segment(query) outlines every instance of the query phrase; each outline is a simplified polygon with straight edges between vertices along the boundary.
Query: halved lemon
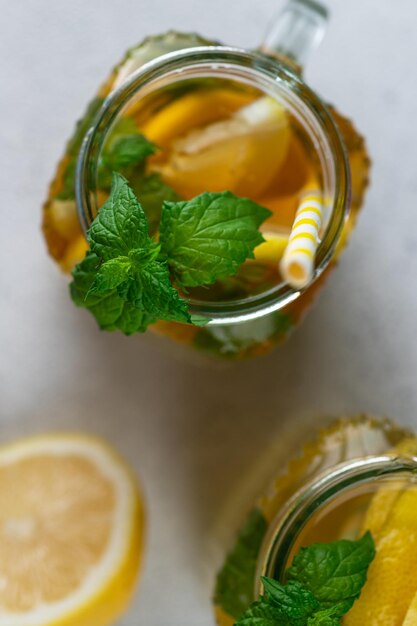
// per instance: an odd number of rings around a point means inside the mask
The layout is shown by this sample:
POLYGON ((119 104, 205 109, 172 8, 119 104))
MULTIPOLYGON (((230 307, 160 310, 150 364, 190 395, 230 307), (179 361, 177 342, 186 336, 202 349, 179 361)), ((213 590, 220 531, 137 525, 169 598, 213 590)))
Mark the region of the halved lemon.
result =
POLYGON ((143 512, 142 499, 134 476, 118 455, 102 441, 82 435, 62 434, 26 439, 0 449, 0 626, 108 626, 124 611, 132 593, 143 551, 143 512))

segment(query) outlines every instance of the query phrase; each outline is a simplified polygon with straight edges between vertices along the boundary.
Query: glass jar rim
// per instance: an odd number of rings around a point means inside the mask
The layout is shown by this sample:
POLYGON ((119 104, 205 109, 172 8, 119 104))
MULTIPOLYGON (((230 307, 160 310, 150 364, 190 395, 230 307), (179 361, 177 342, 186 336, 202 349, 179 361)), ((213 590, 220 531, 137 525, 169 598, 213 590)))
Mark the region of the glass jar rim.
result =
POLYGON ((407 475, 417 479, 417 457, 404 457, 393 454, 365 457, 342 463, 320 474, 295 493, 273 520, 264 539, 259 555, 255 580, 255 598, 262 593, 261 575, 282 579, 286 568, 291 551, 297 539, 311 515, 319 508, 330 502, 335 496, 350 488, 383 478, 389 478, 400 475, 407 475))
MULTIPOLYGON (((164 54, 138 68, 129 78, 107 96, 84 138, 78 158, 76 172, 76 198, 80 224, 86 234, 95 214, 91 202, 91 182, 96 180, 99 153, 104 142, 106 133, 124 106, 142 89, 147 88, 152 92, 152 85, 167 77, 174 77, 172 82, 191 77, 183 75, 186 68, 195 73, 209 67, 206 75, 212 76, 224 70, 223 78, 236 78, 232 71, 240 71, 240 79, 251 77, 263 83, 264 90, 286 88, 305 113, 311 115, 311 121, 325 139, 330 150, 334 179, 333 207, 327 228, 318 247, 314 276, 306 290, 312 285, 326 268, 334 254, 350 207, 350 170, 345 146, 330 112, 320 99, 290 66, 284 65, 281 60, 267 56, 261 52, 232 47, 214 45, 188 48, 164 54)), ((191 313, 208 317, 210 325, 220 325, 244 322, 264 316, 279 310, 296 300, 303 292, 284 283, 267 291, 243 299, 217 302, 189 301, 191 313)), ((330 165, 329 154, 325 164, 330 165)))

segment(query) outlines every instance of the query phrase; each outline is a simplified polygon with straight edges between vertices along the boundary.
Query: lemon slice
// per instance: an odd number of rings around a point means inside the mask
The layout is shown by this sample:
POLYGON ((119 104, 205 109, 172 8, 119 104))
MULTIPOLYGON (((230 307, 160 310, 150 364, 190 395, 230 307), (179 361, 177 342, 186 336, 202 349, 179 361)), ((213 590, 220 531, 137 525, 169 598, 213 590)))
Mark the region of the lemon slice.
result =
POLYGON ((288 150, 290 131, 288 117, 283 107, 271 97, 262 97, 237 111, 228 118, 191 131, 174 141, 171 146, 172 150, 166 163, 158 166, 158 170, 166 181, 184 198, 190 198, 205 191, 217 192, 227 190, 242 196, 255 197, 266 191, 282 165, 288 150))
POLYGON ((262 231, 265 241, 255 248, 254 252, 256 260, 268 263, 278 262, 281 258, 288 244, 289 233, 282 233, 271 231, 262 231))
POLYGON ((124 610, 132 592, 142 552, 143 513, 140 495, 134 478, 121 459, 101 441, 79 435, 52 435, 27 439, 0 449, 0 626, 104 626, 112 623, 124 610))
POLYGON ((175 138, 186 133, 193 127, 207 125, 239 109, 251 101, 252 97, 247 94, 224 89, 202 89, 185 95, 166 106, 156 113, 142 127, 142 131, 149 140, 164 148, 168 147, 175 138))

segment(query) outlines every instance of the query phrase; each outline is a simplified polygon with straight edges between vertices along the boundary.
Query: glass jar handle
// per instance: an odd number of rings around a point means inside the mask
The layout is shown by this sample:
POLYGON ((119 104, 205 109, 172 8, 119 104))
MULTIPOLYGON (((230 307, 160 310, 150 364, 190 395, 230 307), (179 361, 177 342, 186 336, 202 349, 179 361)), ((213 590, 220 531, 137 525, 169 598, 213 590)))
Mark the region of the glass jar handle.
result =
POLYGON ((286 57, 294 63, 298 68, 302 67, 311 51, 319 45, 324 36, 329 15, 328 9, 323 5, 315 0, 289 0, 274 22, 267 34, 261 48, 263 52, 269 55, 286 57))

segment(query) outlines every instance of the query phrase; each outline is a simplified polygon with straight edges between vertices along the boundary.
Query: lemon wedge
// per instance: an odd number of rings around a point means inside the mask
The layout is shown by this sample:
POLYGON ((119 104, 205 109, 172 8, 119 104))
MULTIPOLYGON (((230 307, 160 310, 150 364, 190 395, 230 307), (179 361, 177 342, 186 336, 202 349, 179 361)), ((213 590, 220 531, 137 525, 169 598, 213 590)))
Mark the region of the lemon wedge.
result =
MULTIPOLYGON (((416 624, 417 621, 404 621, 405 615, 410 620, 417 609, 417 601, 414 597, 417 591, 417 582, 412 573, 417 570, 417 488, 403 481, 382 487, 373 497, 366 514, 362 530, 371 530, 376 544, 376 556, 368 571, 368 579, 359 599, 343 621, 346 626, 398 626, 416 624)), ((414 456, 417 451, 417 440, 411 437, 405 439, 393 449, 394 453, 404 456, 414 456)))
POLYGON ((359 599, 345 618, 344 625, 352 626, 401 626, 415 594, 417 583, 413 574, 417 568, 417 488, 410 487, 402 492, 394 504, 376 542, 376 556, 369 569, 367 581, 359 599))
POLYGON ((105 626, 112 623, 124 610, 132 592, 142 554, 143 524, 142 500, 133 475, 116 453, 101 441, 80 435, 51 435, 27 439, 0 449, 0 626, 105 626))
POLYGON ((256 197, 265 192, 277 174, 286 156, 290 138, 290 130, 288 117, 284 108, 276 100, 265 96, 241 108, 226 119, 192 130, 172 142, 168 160, 157 168, 165 180, 184 198, 190 198, 204 191, 218 192, 228 190, 242 196, 256 197))

